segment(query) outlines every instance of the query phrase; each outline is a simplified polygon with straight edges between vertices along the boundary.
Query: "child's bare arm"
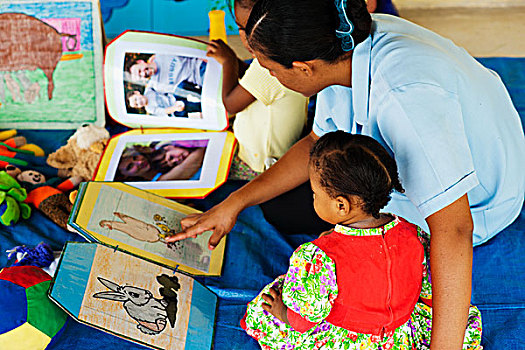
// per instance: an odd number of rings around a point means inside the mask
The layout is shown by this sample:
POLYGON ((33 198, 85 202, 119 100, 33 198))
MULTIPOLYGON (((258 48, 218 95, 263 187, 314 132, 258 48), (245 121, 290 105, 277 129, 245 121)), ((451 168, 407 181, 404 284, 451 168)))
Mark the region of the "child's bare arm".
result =
POLYGON ((234 51, 226 44, 221 40, 213 40, 208 46, 207 56, 215 58, 223 67, 223 80, 222 93, 223 103, 227 111, 231 115, 240 112, 253 102, 255 99, 249 92, 239 85, 239 81, 240 73, 245 70, 245 63, 238 59, 234 51))
POLYGON ((253 102, 255 101, 255 97, 242 87, 241 85, 237 84, 235 88, 226 96, 223 95, 223 102, 227 111, 230 115, 230 116, 242 111, 247 107, 253 102))

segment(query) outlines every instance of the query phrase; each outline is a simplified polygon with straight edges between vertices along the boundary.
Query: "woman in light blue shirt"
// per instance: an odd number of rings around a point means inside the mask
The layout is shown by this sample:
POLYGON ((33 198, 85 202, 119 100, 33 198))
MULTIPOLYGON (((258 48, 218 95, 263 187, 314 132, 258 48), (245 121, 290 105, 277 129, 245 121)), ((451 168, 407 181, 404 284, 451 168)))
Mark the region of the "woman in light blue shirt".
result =
POLYGON ((258 61, 286 86, 309 96, 319 92, 315 119, 312 133, 300 141, 270 169, 206 213, 183 221, 184 232, 177 238, 190 236, 209 229, 215 230, 209 245, 214 246, 232 227, 240 211, 248 206, 264 202, 305 182, 308 177, 307 169, 308 153, 313 143, 325 133, 338 130, 373 136, 396 158, 405 194, 396 193, 386 209, 428 229, 431 234, 431 264, 434 283, 432 349, 461 349, 471 295, 472 245, 484 242, 510 224, 522 210, 525 188, 525 173, 521 169, 525 152, 525 140, 519 117, 502 82, 495 73, 483 67, 462 49, 438 35, 407 21, 387 15, 368 15, 363 0, 323 0, 259 0, 252 11, 246 30, 249 43, 258 61))

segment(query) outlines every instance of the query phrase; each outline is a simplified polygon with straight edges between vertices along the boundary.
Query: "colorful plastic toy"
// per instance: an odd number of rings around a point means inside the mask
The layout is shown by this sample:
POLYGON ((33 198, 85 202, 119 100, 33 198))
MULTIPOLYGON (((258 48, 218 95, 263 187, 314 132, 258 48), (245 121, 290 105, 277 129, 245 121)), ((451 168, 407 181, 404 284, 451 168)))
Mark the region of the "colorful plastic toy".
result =
POLYGON ((4 225, 9 226, 14 223, 18 222, 20 217, 27 219, 30 217, 31 209, 28 204, 22 202, 27 198, 26 190, 14 179, 4 171, 0 171, 0 223, 4 225))
POLYGON ((40 268, 33 266, 13 266, 0 270, 0 349, 42 350, 49 344, 52 339, 64 325, 67 318, 66 314, 46 296, 51 282, 51 277, 40 268))
POLYGON ((225 12, 221 10, 213 10, 208 13, 210 22, 209 40, 220 39, 226 43, 227 43, 227 38, 225 22, 225 12))

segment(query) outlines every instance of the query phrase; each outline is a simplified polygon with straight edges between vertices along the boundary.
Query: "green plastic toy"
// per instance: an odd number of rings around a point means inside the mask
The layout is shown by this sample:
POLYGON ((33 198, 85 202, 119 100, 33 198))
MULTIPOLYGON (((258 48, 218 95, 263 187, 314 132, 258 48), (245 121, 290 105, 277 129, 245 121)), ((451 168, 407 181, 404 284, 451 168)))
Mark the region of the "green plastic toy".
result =
POLYGON ((17 222, 20 218, 27 219, 30 217, 31 209, 27 204, 23 202, 27 197, 26 190, 20 186, 20 184, 8 174, 4 171, 0 171, 0 223, 7 226, 17 222))

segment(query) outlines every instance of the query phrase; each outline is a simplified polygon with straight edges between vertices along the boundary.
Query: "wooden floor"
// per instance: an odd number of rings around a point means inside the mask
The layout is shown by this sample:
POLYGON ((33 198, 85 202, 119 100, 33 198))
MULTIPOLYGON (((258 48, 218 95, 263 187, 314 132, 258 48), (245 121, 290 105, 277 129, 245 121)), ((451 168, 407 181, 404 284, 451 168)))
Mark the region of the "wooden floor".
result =
POLYGON ((452 40, 458 45, 463 47, 475 57, 494 57, 498 56, 519 57, 525 56, 525 40, 522 39, 525 32, 525 1, 523 6, 503 7, 491 8, 487 7, 477 8, 473 7, 457 8, 437 8, 425 10, 421 9, 400 8, 399 12, 402 17, 434 31, 452 40))

